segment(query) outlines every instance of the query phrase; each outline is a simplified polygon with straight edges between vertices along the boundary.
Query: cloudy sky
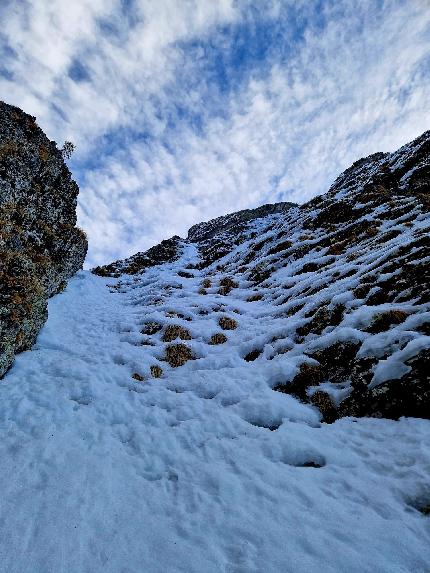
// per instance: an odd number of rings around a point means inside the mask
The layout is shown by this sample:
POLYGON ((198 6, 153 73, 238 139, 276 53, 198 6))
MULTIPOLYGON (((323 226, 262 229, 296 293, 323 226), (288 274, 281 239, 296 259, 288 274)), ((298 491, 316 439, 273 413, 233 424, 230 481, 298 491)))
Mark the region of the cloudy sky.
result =
POLYGON ((52 140, 72 140, 78 148, 69 164, 80 187, 78 222, 90 235, 89 266, 130 255, 174 234, 184 235, 192 224, 226 213, 272 201, 291 200, 301 203, 326 190, 336 175, 357 159, 374 152, 394 150, 430 127, 430 0, 0 0, 0 98, 31 113, 52 140))

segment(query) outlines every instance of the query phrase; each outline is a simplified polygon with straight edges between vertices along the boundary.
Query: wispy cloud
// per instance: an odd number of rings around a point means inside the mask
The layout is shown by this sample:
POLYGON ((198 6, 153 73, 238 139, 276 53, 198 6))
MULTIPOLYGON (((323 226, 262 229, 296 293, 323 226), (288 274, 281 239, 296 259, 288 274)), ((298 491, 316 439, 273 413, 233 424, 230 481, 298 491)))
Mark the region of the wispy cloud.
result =
POLYGON ((139 251, 172 234, 183 234, 191 224, 233 210, 279 200, 303 201, 326 190, 337 173, 361 156, 380 150, 393 150, 429 127, 430 75, 430 12, 424 0, 365 0, 328 0, 319 2, 204 0, 74 0, 29 0, 25 2, 7 2, 0 10, 4 24, 0 41, 0 91, 2 98, 38 116, 39 122, 53 139, 76 141, 79 150, 71 165, 81 187, 78 219, 90 237, 89 264, 104 262, 139 251))

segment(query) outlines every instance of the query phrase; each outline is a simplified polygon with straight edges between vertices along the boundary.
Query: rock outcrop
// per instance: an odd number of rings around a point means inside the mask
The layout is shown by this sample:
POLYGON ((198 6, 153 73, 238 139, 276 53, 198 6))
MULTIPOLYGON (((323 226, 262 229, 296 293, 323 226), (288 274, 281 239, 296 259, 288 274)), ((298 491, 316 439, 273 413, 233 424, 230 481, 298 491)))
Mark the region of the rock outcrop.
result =
POLYGON ((192 242, 202 242, 229 231, 237 232, 239 230, 245 228, 247 223, 256 219, 268 216, 272 214, 286 212, 296 204, 289 202, 281 202, 273 204, 266 204, 256 208, 243 210, 230 214, 218 217, 209 221, 197 224, 191 227, 188 232, 187 239, 192 242))
POLYGON ((47 299, 62 290, 71 276, 82 267, 87 252, 87 242, 84 232, 76 227, 76 206, 78 186, 72 179, 62 153, 37 125, 34 118, 15 107, 0 102, 0 377, 4 375, 12 363, 16 353, 30 348, 47 317, 47 299))
MULTIPOLYGON (((197 340, 199 353, 225 357, 224 364, 257 369, 261 378, 269 380, 273 390, 293 396, 318 408, 324 421, 331 422, 342 416, 363 416, 397 418, 403 416, 430 417, 430 390, 429 367, 430 333, 430 131, 394 153, 377 153, 358 161, 338 177, 327 193, 301 206, 286 203, 271 205, 218 218, 191 228, 186 239, 171 238, 167 255, 164 243, 130 259, 96 270, 99 274, 121 277, 117 285, 110 285, 116 292, 141 291, 142 312, 155 312, 158 319, 164 315, 183 327, 191 320, 197 333, 213 327, 219 312, 233 313, 235 328, 215 344, 216 332, 197 340), (138 278, 149 266, 168 265, 160 276, 170 276, 170 282, 164 284, 161 277, 154 292, 138 278), (181 253, 198 252, 194 262, 181 253), (277 369, 286 373, 274 381, 273 372, 277 369)), ((163 342, 158 331, 147 334, 143 343, 155 348, 163 342)))
POLYGON ((179 251, 180 237, 175 236, 171 238, 164 240, 158 245, 156 245, 144 252, 140 252, 124 260, 119 260, 107 265, 95 267, 92 272, 100 276, 109 276, 118 277, 125 273, 131 275, 143 272, 146 269, 161 264, 175 261, 179 256, 179 251))
MULTIPOLYGON (((197 224, 188 230, 187 241, 198 243, 202 251, 206 249, 206 255, 200 264, 208 266, 213 261, 230 252, 236 240, 247 227, 248 223, 256 219, 277 213, 281 213, 296 205, 287 202, 272 204, 267 204, 254 209, 248 209, 219 217, 215 219, 197 224)), ((175 261, 179 258, 181 240, 178 235, 161 242, 144 252, 140 252, 126 259, 116 261, 106 265, 95 267, 92 272, 100 276, 109 276, 118 277, 124 274, 138 274, 148 268, 161 264, 175 261)))

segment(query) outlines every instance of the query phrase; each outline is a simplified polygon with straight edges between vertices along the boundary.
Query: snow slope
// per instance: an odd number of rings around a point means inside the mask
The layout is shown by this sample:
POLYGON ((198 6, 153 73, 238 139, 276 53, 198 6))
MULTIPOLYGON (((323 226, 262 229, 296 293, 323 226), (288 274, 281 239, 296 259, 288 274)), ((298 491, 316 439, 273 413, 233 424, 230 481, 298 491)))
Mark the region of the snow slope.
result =
MULTIPOLYGON (((50 301, 48 321, 39 337, 36 348, 19 356, 0 388, 1 441, 0 571, 7 573, 44 573, 267 572, 428 572, 430 560, 430 520, 415 508, 429 501, 430 421, 418 419, 385 420, 345 418, 333 424, 321 424, 319 410, 271 388, 295 367, 294 360, 238 360, 262 321, 270 319, 266 310, 243 313, 236 297, 238 329, 227 333, 236 343, 209 347, 203 341, 218 327, 213 315, 200 312, 222 296, 197 294, 204 271, 193 270, 194 278, 182 278, 176 273, 198 260, 194 245, 185 245, 178 261, 148 270, 139 278, 125 277, 118 289, 118 281, 80 272, 64 292, 50 301), (140 345, 148 338, 140 333, 147 320, 175 321, 174 311, 183 314, 194 339, 189 342, 198 358, 176 369, 161 362, 163 343, 152 336, 154 346, 140 345), (163 364, 163 378, 148 378, 150 364, 163 364), (139 371, 146 379, 139 383, 130 376, 139 371)), ((228 296, 222 299, 226 308, 233 303, 228 296)))
POLYGON ((186 241, 176 236, 145 252, 96 270, 104 277, 81 271, 70 282, 66 290, 49 302, 49 318, 32 350, 21 354, 0 385, 0 573, 430 573, 430 419, 429 406, 430 312, 429 243, 430 136, 429 132, 394 154, 377 154, 358 162, 338 178, 328 194, 302 206, 267 206, 195 226, 186 241))

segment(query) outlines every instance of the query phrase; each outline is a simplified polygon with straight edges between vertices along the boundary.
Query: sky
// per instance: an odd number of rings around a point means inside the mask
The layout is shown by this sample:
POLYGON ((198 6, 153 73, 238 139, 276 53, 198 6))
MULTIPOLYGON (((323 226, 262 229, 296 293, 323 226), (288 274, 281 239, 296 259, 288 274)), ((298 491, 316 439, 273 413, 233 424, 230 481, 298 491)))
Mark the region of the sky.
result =
POLYGON ((79 186, 78 223, 89 235, 87 267, 129 256, 173 235, 185 236, 190 225, 233 211, 279 201, 304 202, 328 189, 335 177, 357 159, 378 151, 393 151, 430 127, 430 0, 0 0, 0 98, 35 116, 41 128, 60 146, 69 139, 77 148, 68 163, 79 186))

